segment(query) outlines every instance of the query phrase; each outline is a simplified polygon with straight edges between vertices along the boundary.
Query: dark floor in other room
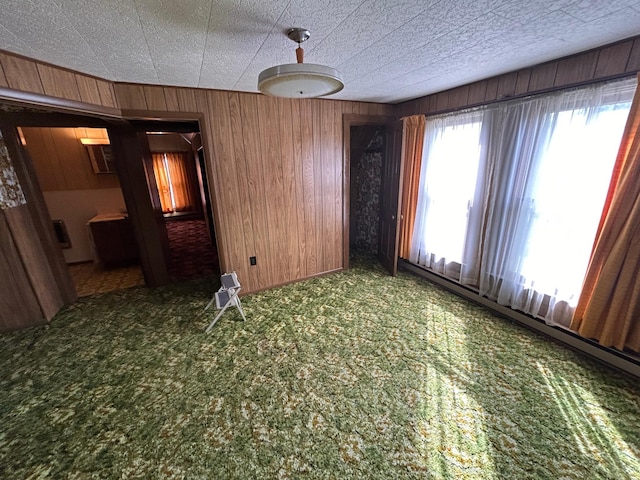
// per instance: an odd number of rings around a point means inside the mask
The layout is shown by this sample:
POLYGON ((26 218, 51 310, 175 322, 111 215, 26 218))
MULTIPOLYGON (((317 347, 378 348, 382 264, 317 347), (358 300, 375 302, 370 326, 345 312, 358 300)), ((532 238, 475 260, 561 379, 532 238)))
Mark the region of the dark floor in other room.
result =
POLYGON ((170 277, 174 281, 180 281, 220 273, 217 252, 210 239, 204 220, 174 220, 166 222, 168 237, 169 237, 170 255, 168 268, 170 277))

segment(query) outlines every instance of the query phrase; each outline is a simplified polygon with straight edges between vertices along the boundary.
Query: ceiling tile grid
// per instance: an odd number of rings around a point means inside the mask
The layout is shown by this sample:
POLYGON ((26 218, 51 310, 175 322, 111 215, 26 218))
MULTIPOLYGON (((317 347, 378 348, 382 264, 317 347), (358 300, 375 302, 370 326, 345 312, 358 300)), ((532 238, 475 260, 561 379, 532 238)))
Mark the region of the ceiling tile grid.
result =
POLYGON ((294 63, 296 45, 285 36, 287 28, 302 27, 311 30, 311 38, 303 44, 306 63, 320 63, 340 69, 345 79, 345 89, 331 98, 396 103, 617 41, 640 33, 640 0, 389 0, 113 0, 0 0, 0 49, 114 81, 209 88, 255 92, 259 71, 283 63, 294 63))

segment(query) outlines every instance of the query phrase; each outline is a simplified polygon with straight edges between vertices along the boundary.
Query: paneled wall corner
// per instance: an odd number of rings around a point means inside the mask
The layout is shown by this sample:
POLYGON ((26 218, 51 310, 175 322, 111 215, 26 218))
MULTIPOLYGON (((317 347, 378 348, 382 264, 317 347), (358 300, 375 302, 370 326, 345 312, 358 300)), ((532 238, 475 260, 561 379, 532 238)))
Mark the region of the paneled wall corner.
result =
POLYGON ((107 108, 111 115, 117 107, 115 92, 111 82, 46 63, 5 52, 0 50, 0 87, 8 88, 17 92, 23 92, 40 95, 54 99, 58 99, 61 106, 67 101, 70 107, 78 107, 84 104, 107 108))
POLYGON ((489 103, 515 97, 522 96, 579 85, 595 81, 625 76, 640 71, 640 35, 594 49, 486 79, 398 104, 396 113, 401 117, 420 113, 430 115, 489 103))
POLYGON ((120 107, 125 111, 175 114, 181 111, 201 114, 211 198, 214 205, 217 241, 222 269, 236 271, 243 284, 243 291, 250 292, 264 289, 343 268, 343 209, 344 203, 342 118, 344 114, 395 116, 395 106, 375 103, 340 101, 328 99, 286 99, 269 97, 253 93, 116 83, 115 89, 120 107), (256 266, 250 265, 249 257, 256 257, 256 266))

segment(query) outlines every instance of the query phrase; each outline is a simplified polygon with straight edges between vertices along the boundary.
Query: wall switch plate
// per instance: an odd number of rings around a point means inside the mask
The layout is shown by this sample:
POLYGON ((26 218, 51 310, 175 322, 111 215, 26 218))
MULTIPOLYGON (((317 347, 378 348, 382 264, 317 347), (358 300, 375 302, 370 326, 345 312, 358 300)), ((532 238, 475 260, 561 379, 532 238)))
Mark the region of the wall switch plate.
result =
POLYGON ((250 265, 255 266, 257 263, 256 258, 255 256, 251 256, 249 259, 250 261, 250 265))

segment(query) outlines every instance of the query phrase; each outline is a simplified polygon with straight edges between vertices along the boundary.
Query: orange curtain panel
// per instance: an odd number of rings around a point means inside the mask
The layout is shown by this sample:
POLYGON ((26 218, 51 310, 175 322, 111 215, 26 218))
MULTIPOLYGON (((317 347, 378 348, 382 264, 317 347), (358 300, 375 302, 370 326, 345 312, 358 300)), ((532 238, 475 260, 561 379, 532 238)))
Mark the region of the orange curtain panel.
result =
POLYGON ((198 189, 196 175, 192 165, 193 159, 190 153, 186 152, 179 152, 175 153, 152 153, 154 171, 163 213, 174 212, 197 211, 198 189))
POLYGON ((570 327, 586 338, 596 339, 601 345, 621 350, 628 348, 636 352, 640 351, 640 277, 640 193, 640 138, 638 134, 640 123, 640 90, 637 87, 619 151, 608 195, 579 301, 570 327))
POLYGON ((193 158, 190 153, 166 153, 167 163, 173 194, 175 212, 196 211, 197 188, 194 176, 192 173, 193 168, 189 168, 193 162, 193 158))
POLYGON ((402 217, 399 253, 400 258, 408 259, 410 255, 410 249, 415 221, 418 197, 426 120, 424 115, 415 115, 403 118, 403 140, 404 172, 401 211, 402 217))
POLYGON ((163 213, 168 213, 173 211, 171 199, 170 184, 164 162, 164 154, 160 153, 152 153, 153 163, 153 168, 161 204, 163 213))

